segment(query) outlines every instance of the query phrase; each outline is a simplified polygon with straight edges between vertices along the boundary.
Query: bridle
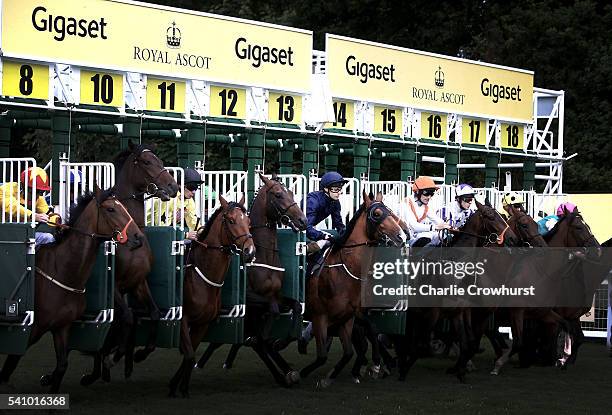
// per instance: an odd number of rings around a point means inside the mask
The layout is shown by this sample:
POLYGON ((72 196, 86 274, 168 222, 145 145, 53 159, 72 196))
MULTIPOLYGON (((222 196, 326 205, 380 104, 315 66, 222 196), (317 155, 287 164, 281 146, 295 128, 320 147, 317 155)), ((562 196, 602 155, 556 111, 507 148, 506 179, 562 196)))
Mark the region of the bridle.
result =
POLYGON ((525 212, 521 211, 516 214, 508 221, 512 221, 517 224, 516 229, 516 233, 521 234, 521 238, 525 247, 530 247, 533 245, 533 241, 539 236, 541 236, 539 233, 533 234, 528 233, 522 229, 523 227, 521 223, 519 223, 519 219, 523 217, 529 217, 525 212), (516 219, 513 218, 516 216, 516 219))
MULTIPOLYGON (((120 201, 114 196, 111 198, 114 199, 116 204, 120 207, 129 218, 129 220, 121 230, 115 229, 112 234, 101 234, 97 232, 87 232, 69 225, 49 221, 47 224, 51 227, 55 227, 64 230, 69 230, 84 236, 94 239, 113 240, 117 243, 122 245, 128 242, 127 228, 134 222, 132 217, 128 212, 120 201)), ((101 203, 96 199, 97 210, 96 229, 99 229, 100 216, 101 214, 109 228, 112 228, 111 224, 106 213, 101 208, 101 203)), ((53 213, 49 217, 58 216, 60 214, 53 213)))
POLYGON ((279 185, 287 194, 288 191, 283 184, 276 180, 270 179, 274 182, 272 186, 266 186, 266 196, 269 204, 274 210, 276 216, 272 224, 268 222, 263 225, 252 225, 251 228, 253 229, 265 227, 272 227, 271 225, 275 223, 279 225, 289 226, 295 233, 299 231, 298 227, 294 224, 292 218, 286 213, 293 207, 298 205, 295 201, 285 208, 280 207, 275 201, 276 198, 271 198, 268 196, 269 192, 279 185))
MULTIPOLYGON (((223 235, 230 241, 228 244, 223 244, 216 246, 207 244, 197 240, 192 241, 206 249, 216 249, 229 254, 239 254, 243 252, 244 246, 248 240, 253 238, 252 234, 248 232, 247 233, 235 236, 231 231, 229 227, 227 215, 232 209, 240 209, 242 213, 246 214, 246 211, 243 206, 236 202, 230 202, 227 209, 222 214, 222 226, 224 231, 223 235), (244 240, 240 246, 238 244, 243 237, 244 240)), ((201 231, 201 227, 198 231, 201 231)))
POLYGON ((345 249, 363 246, 378 246, 378 240, 376 237, 377 228, 382 224, 387 217, 392 216, 392 214, 388 207, 382 202, 374 201, 366 210, 366 235, 368 239, 364 242, 348 245, 344 245, 339 248, 340 262, 336 264, 324 265, 324 267, 329 268, 342 267, 346 274, 353 279, 361 281, 365 281, 365 278, 361 278, 351 273, 345 263, 342 251, 345 249), (378 217, 375 216, 376 209, 382 210, 382 214, 378 217))
MULTIPOLYGON (((122 230, 116 230, 111 234, 101 234, 97 232, 90 233, 71 226, 53 222, 48 222, 48 226, 56 227, 69 230, 81 235, 94 239, 113 240, 119 244, 125 244, 128 240, 127 230, 133 219, 122 204, 113 196, 112 198, 115 202, 124 212, 129 218, 122 230)), ((77 294, 85 294, 87 288, 79 289, 71 287, 59 281, 40 268, 36 266, 35 269, 38 274, 57 286, 67 291, 77 294)), ((95 197, 97 208, 96 230, 99 230, 100 214, 103 209, 101 209, 101 202, 95 197)), ((112 228, 111 224, 106 213, 103 212, 102 215, 108 226, 112 228)), ((52 214, 51 216, 55 215, 60 216, 56 214, 52 214)))
MULTIPOLYGON (((498 215, 502 220, 505 224, 505 228, 503 230, 500 234, 493 232, 488 235, 481 235, 461 230, 462 229, 452 229, 447 231, 457 234, 464 234, 475 238, 484 241, 483 246, 487 246, 491 244, 495 244, 499 246, 503 245, 505 241, 505 235, 507 231, 510 227, 507 221, 497 212, 492 209, 494 213, 498 215)), ((476 210, 475 214, 480 214, 478 215, 484 216, 482 212, 476 210)), ((482 218, 485 220, 487 218, 482 218)))
POLYGON ((156 196, 160 191, 159 187, 155 183, 164 172, 169 173, 167 169, 163 168, 154 176, 149 173, 141 164, 142 160, 140 157, 144 152, 150 152, 155 158, 161 162, 157 156, 151 150, 147 149, 143 149, 139 154, 133 152, 134 158, 133 164, 137 167, 142 170, 145 175, 145 179, 147 183, 144 191, 138 192, 131 195, 126 198, 122 199, 121 201, 132 199, 136 199, 141 196, 149 195, 143 199, 145 200, 156 197, 156 196))

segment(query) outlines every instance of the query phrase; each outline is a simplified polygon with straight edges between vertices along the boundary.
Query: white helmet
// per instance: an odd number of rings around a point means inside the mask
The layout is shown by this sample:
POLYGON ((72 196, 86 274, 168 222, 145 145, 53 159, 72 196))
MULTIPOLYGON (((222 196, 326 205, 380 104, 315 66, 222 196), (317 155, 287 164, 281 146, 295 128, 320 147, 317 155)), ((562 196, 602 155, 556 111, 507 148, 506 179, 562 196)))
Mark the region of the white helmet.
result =
POLYGON ((456 186, 456 197, 466 196, 469 195, 474 196, 475 194, 475 190, 468 184, 463 183, 456 186))

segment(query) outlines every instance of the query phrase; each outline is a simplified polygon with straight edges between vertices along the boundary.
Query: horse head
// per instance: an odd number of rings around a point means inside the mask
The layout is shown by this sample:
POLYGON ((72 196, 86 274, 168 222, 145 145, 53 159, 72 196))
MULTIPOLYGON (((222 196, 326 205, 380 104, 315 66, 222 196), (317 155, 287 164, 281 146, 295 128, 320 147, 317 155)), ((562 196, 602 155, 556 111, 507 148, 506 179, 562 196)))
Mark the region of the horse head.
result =
POLYGON ((476 212, 472 215, 463 228, 460 235, 466 234, 476 238, 476 245, 480 246, 494 244, 501 246, 515 246, 518 242, 518 238, 506 221, 494 208, 489 205, 481 203, 475 200, 477 208, 476 212))
POLYGON ((545 247, 549 246, 539 232, 538 225, 528 214, 521 210, 516 209, 511 217, 508 221, 509 226, 519 238, 522 243, 526 246, 545 247))
POLYGON ((161 199, 167 201, 176 196, 179 190, 179 186, 174 178, 164 166, 163 161, 155 154, 155 148, 150 146, 136 145, 130 142, 128 145, 129 156, 123 166, 131 168, 126 176, 134 182, 134 187, 140 191, 161 199))
POLYGON ((231 246, 233 251, 240 252, 245 262, 251 262, 255 256, 255 247, 253 238, 250 232, 250 220, 244 205, 244 194, 239 202, 227 202, 221 195, 219 198, 221 204, 223 227, 225 231, 225 236, 229 239, 227 245, 231 246))
POLYGON ((383 196, 381 192, 378 192, 375 198, 368 196, 364 189, 363 194, 363 199, 366 217, 366 231, 367 235, 370 240, 378 240, 384 237, 389 238, 395 246, 400 246, 405 242, 404 237, 404 233, 397 220, 397 216, 383 203, 383 196))
POLYGON ((95 184, 95 191, 92 200, 97 208, 97 212, 91 211, 88 222, 96 225, 95 233, 111 237, 120 245, 126 244, 131 249, 139 248, 143 243, 144 235, 124 206, 111 191, 103 191, 95 184))
POLYGON ((305 230, 307 226, 307 219, 295 200, 293 192, 286 188, 281 182, 277 180, 275 176, 270 180, 262 174, 258 175, 264 184, 258 192, 264 195, 266 204, 265 211, 269 222, 275 222, 290 227, 296 232, 305 230))

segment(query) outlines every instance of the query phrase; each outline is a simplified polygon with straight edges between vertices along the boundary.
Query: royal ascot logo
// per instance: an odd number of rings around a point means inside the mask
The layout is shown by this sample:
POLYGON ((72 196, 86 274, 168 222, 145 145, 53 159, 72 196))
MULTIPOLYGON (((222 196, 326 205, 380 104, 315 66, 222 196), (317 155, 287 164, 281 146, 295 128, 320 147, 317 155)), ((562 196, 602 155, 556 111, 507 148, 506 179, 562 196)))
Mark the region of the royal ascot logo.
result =
POLYGON ((443 88, 444 86, 444 72, 442 71, 440 66, 439 66, 437 71, 435 71, 435 76, 434 81, 437 88, 443 88))
POLYGON ((172 25, 167 28, 166 37, 167 46, 170 48, 176 49, 180 48, 181 40, 181 30, 177 27, 175 22, 172 22, 172 25))
MULTIPOLYGON (((190 51, 174 51, 162 50, 155 48, 151 48, 144 45, 133 45, 133 61, 149 62, 155 65, 165 65, 177 67, 187 67, 208 70, 210 69, 212 58, 209 56, 205 56, 193 53, 190 51)), ((182 34, 181 30, 177 26, 175 21, 166 29, 166 44, 169 49, 177 49, 181 48, 182 34)))

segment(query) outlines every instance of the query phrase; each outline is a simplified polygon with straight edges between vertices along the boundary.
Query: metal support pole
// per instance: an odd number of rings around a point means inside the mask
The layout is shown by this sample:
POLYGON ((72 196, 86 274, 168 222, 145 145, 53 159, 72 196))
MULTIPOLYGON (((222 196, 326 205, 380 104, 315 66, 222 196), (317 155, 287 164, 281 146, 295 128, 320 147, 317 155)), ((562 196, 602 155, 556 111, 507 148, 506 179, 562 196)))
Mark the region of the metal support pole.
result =
POLYGON ((141 126, 139 120, 128 120, 124 122, 123 129, 123 134, 119 137, 120 143, 120 150, 122 151, 128 149, 128 144, 130 140, 134 143, 139 144, 141 135, 140 130, 141 126))
POLYGON ((484 187, 488 188, 491 187, 497 187, 498 175, 499 158, 498 154, 491 153, 486 155, 485 164, 485 182, 484 187))
POLYGON ((419 169, 419 164, 417 158, 416 147, 412 145, 404 145, 401 150, 400 158, 401 170, 401 175, 400 180, 405 182, 409 178, 414 179, 418 173, 419 169))
POLYGON ((280 170, 280 174, 293 174, 294 145, 284 140, 282 148, 281 146, 279 158, 280 170))
POLYGON ((249 204, 250 205, 254 199, 255 185, 256 166, 264 166, 264 137, 262 134, 254 133, 250 133, 247 137, 247 152, 248 174, 248 181, 247 185, 249 204))
POLYGON ((368 144, 366 140, 360 140, 354 145, 354 149, 353 162, 354 162, 353 169, 353 177, 359 178, 363 174, 367 174, 368 156, 368 144))
POLYGON ((197 161, 204 161, 204 142, 205 132, 203 127, 198 125, 199 126, 191 126, 187 131, 187 132, 177 139, 177 158, 179 167, 185 168, 189 167, 193 168, 197 161))
POLYGON ((317 137, 308 135, 303 137, 303 141, 302 156, 303 154, 302 173, 307 177, 309 177, 310 172, 312 169, 317 170, 318 166, 317 167, 318 146, 317 137))
POLYGON ((447 149, 445 152, 444 162, 445 160, 445 184, 457 183, 458 179, 458 172, 459 150, 457 149, 447 149))
POLYGON ((529 158, 524 160, 523 167, 523 190, 530 190, 534 188, 535 182, 535 176, 536 166, 535 159, 529 158))
POLYGON ((244 163, 245 161, 245 147, 246 141, 242 135, 234 135, 234 141, 230 145, 230 169, 238 171, 244 171, 245 167, 244 163))
POLYGON ((70 141, 71 121, 67 113, 60 114, 62 115, 57 114, 52 117, 52 186, 51 205, 59 205, 60 175, 60 155, 68 155, 70 152, 70 141))

